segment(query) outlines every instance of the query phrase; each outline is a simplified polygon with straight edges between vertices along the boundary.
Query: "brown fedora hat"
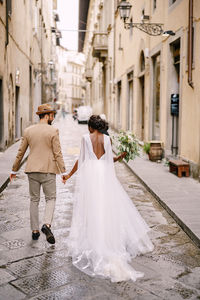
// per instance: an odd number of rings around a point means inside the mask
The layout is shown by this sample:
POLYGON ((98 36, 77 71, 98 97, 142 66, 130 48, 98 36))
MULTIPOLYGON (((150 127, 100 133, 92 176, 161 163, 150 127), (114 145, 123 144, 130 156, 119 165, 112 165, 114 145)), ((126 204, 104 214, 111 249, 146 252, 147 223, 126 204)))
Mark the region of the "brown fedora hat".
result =
POLYGON ((43 104, 39 106, 38 107, 38 111, 35 113, 38 115, 46 113, 56 113, 56 110, 52 108, 52 107, 51 105, 46 103, 47 104, 43 104))

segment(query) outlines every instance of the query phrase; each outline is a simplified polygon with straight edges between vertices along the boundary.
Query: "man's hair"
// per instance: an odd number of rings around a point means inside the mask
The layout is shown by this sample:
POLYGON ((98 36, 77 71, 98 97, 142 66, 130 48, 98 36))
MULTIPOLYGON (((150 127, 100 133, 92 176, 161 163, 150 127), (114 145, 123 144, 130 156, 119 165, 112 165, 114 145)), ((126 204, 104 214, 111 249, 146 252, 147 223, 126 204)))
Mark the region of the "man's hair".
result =
POLYGON ((44 115, 49 115, 51 113, 42 113, 44 114, 39 114, 39 118, 42 119, 46 116, 44 115))

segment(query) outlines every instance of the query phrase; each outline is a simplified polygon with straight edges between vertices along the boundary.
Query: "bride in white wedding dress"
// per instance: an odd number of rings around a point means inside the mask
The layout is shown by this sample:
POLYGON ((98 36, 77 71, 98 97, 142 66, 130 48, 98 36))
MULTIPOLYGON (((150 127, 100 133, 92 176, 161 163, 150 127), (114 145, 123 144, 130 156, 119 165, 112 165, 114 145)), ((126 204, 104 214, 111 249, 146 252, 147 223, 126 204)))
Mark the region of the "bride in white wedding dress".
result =
POLYGON ((91 276, 102 276, 109 279, 113 282, 125 281, 130 279, 134 281, 138 278, 143 277, 143 273, 137 271, 130 265, 131 259, 139 255, 153 250, 153 245, 147 234, 149 228, 118 180, 115 173, 114 162, 125 156, 124 152, 118 157, 113 158, 110 137, 102 133, 105 129, 107 123, 98 116, 93 115, 90 119, 88 124, 90 133, 86 134, 82 137, 80 155, 71 172, 65 178, 67 181, 78 169, 74 195, 73 214, 72 223, 68 240, 69 254, 72 258, 73 264, 82 271, 91 276))

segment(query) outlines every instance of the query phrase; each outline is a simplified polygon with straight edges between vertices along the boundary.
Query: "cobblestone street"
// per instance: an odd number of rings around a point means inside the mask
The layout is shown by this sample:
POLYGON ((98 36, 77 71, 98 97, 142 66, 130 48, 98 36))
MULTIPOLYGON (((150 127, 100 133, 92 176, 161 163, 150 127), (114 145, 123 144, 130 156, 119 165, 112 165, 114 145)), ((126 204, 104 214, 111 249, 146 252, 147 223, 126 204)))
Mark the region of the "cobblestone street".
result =
MULTIPOLYGON (((152 229, 150 235, 155 246, 155 250, 151 253, 136 258, 131 262, 135 269, 145 273, 145 277, 134 282, 129 282, 112 283, 108 280, 90 277, 80 272, 72 265, 67 253, 66 237, 68 236, 71 220, 73 203, 72 198, 75 175, 63 186, 60 176, 57 176, 57 201, 52 228, 56 239, 55 247, 47 243, 44 234, 41 235, 38 241, 32 241, 29 223, 29 200, 27 176, 24 172, 24 164, 20 170, 17 180, 13 181, 0 196, 0 212, 1 216, 0 227, 0 300, 36 299, 40 300, 53 299, 88 300, 92 299, 99 300, 130 300, 135 299, 139 300, 168 299, 172 300, 187 299, 200 299, 200 250, 191 241, 188 237, 133 174, 125 164, 116 162, 115 166, 118 177, 141 214, 152 229)), ((63 154, 67 170, 70 170, 78 156, 81 136, 87 132, 87 125, 79 125, 68 115, 65 119, 57 120, 55 126, 59 128, 63 154)), ((42 226, 42 219, 44 208, 44 199, 43 194, 40 205, 40 223, 42 226)))

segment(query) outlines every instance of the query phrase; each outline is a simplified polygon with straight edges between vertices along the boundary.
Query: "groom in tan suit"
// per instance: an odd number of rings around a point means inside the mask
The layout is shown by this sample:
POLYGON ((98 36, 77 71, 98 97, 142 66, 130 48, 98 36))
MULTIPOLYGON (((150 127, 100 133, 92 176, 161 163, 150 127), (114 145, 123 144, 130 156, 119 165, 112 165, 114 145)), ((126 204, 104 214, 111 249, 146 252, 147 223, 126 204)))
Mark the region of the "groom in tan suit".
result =
POLYGON ((25 173, 27 173, 29 182, 30 204, 30 220, 33 240, 37 240, 40 236, 39 227, 39 220, 38 207, 40 199, 40 189, 42 185, 45 196, 46 204, 44 218, 44 224, 41 230, 46 236, 47 241, 52 244, 56 242, 53 234, 51 231, 51 225, 55 206, 56 196, 56 174, 61 174, 64 181, 66 172, 59 139, 59 130, 51 126, 50 126, 54 118, 55 112, 49 103, 39 106, 36 114, 39 115, 40 120, 38 124, 29 127, 25 129, 17 155, 11 171, 10 180, 11 180, 15 177, 23 157, 28 147, 29 147, 30 151, 25 169, 25 173))

